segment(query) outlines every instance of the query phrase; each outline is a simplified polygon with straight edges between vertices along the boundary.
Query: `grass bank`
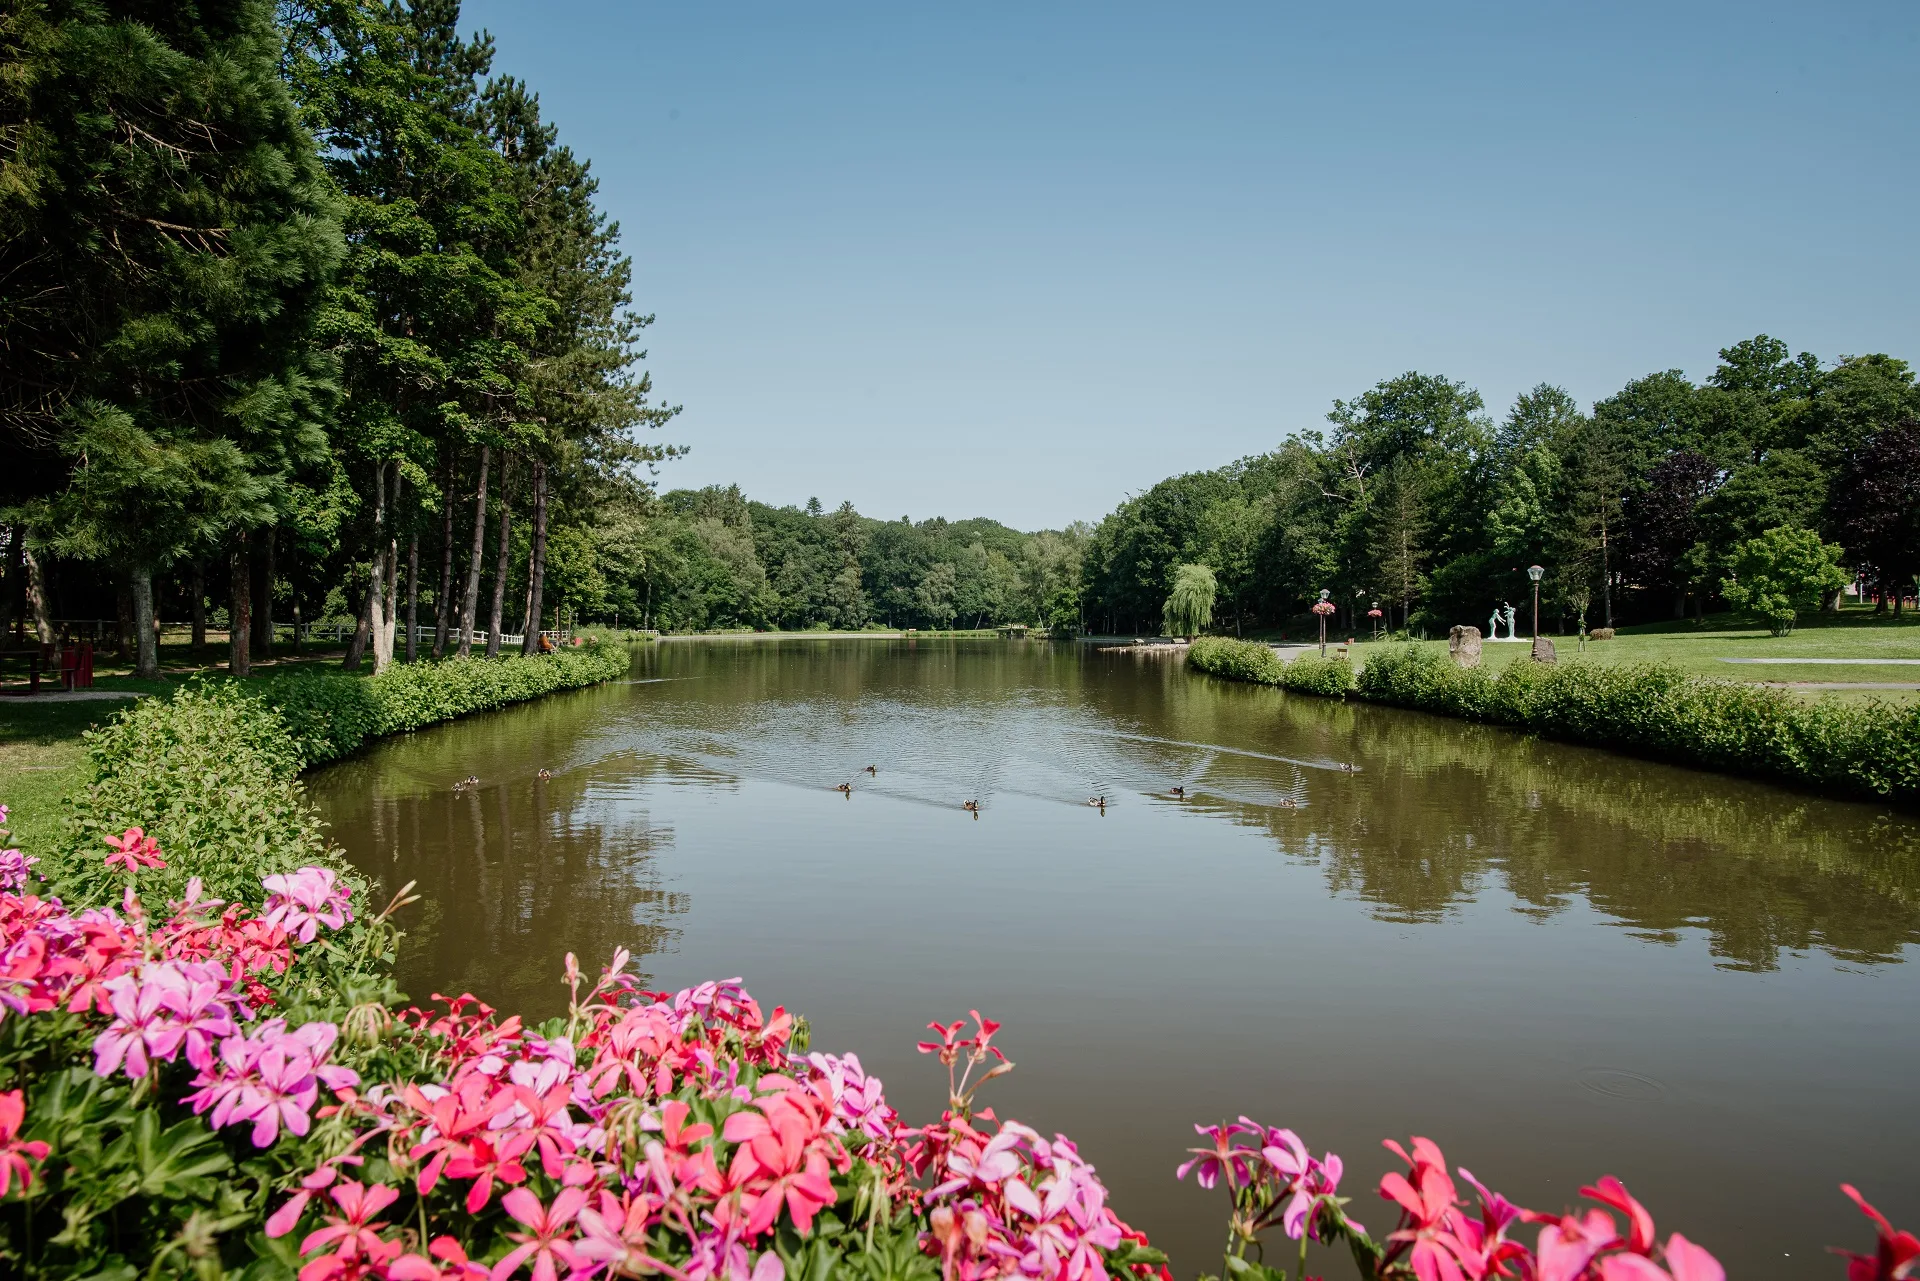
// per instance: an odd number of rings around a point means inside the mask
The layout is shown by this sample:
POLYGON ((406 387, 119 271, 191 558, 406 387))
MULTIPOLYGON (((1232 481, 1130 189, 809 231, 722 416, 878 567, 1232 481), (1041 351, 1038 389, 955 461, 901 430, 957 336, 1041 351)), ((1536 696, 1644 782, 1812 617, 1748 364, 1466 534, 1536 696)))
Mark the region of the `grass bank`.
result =
MULTIPOLYGON (((148 826, 159 812, 211 812, 219 795, 268 793, 307 768, 346 756, 372 739, 619 677, 629 669, 628 651, 620 645, 594 643, 548 655, 394 665, 376 677, 308 667, 238 681, 210 671, 156 682, 115 681, 149 696, 138 701, 33 702, 0 699, 0 801, 15 810, 14 841, 30 853, 55 856, 81 836, 91 839, 116 824, 148 826), (173 774, 174 760, 214 761, 207 795, 173 774), (242 749, 256 731, 280 745, 266 764, 242 749), (235 735, 234 760, 221 752, 219 734, 235 735), (112 747, 137 740, 147 743, 138 753, 112 747)), ((198 846, 231 853, 233 848, 196 830, 190 835, 198 846)))
POLYGON ((1574 660, 1557 664, 1509 663, 1497 669, 1462 670, 1449 661, 1443 649, 1415 644, 1372 646, 1357 674, 1343 662, 1307 657, 1283 665, 1265 644, 1203 637, 1188 652, 1191 667, 1213 675, 1510 726, 1537 734, 1740 775, 1769 778, 1836 794, 1920 804, 1920 706, 1898 707, 1884 703, 1809 702, 1778 689, 1694 675, 1671 663, 1607 664, 1574 660))

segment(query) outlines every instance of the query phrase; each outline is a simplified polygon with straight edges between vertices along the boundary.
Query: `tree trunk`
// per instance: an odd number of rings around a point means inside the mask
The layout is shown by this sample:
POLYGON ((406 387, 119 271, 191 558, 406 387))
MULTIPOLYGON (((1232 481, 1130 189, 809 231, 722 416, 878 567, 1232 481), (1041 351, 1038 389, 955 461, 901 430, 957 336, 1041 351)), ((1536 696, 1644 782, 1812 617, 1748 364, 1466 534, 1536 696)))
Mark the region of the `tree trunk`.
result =
POLYGON ((513 568, 507 561, 507 555, 513 551, 513 499, 507 495, 507 465, 502 462, 499 477, 499 549, 493 558, 493 612, 488 621, 488 633, 486 637, 486 656, 496 660, 499 655, 499 626, 503 614, 507 609, 507 572, 513 568))
POLYGON ((25 570, 22 549, 24 526, 15 524, 8 529, 8 561, 5 578, 7 597, 7 622, 11 625, 16 645, 24 639, 24 621, 26 613, 24 584, 25 570))
POLYGON ((27 570, 27 607, 32 616, 37 639, 42 646, 51 646, 55 640, 48 605, 45 569, 29 547, 25 545, 23 532, 22 554, 27 570))
POLYGON ((1610 553, 1607 527, 1603 519, 1600 529, 1603 579, 1603 611, 1606 628, 1614 628, 1612 596, 1612 579, 1610 567, 1610 553))
POLYGON ((488 473, 490 462, 490 446, 483 445, 476 491, 474 523, 466 586, 462 601, 461 631, 458 652, 459 657, 468 657, 471 652, 474 619, 476 614, 484 544, 488 473))
POLYGON ((130 572, 129 581, 132 600, 137 650, 135 676, 146 679, 159 679, 159 669, 151 570, 145 567, 136 567, 130 572))
POLYGON ((408 558, 408 599, 405 650, 406 661, 411 664, 417 660, 418 573, 419 569, 419 537, 417 531, 410 535, 408 558))
POLYGON ((374 526, 371 558, 369 564, 369 626, 374 657, 373 674, 378 675, 390 665, 392 660, 392 633, 389 627, 390 603, 388 599, 389 579, 389 542, 387 517, 386 462, 376 465, 374 526))
POLYGON ((123 585, 116 593, 116 648, 118 656, 122 661, 132 661, 137 644, 133 602, 130 587, 123 585))
POLYGON ((358 616, 356 628, 343 661, 343 668, 352 671, 358 670, 366 652, 370 631, 373 585, 369 584, 358 616))
POLYGON ((450 602, 453 553, 453 490, 454 466, 450 456, 442 472, 443 494, 442 561, 436 601, 436 631, 432 655, 437 661, 444 652, 450 621, 450 602))
POLYGON ((275 532, 270 526, 254 544, 250 593, 253 617, 252 638, 252 651, 264 660, 271 656, 273 636, 272 593, 274 573, 274 552, 275 532))
POLYGON ((204 560, 197 559, 193 562, 190 585, 192 595, 191 608, 191 650, 196 657, 206 648, 206 585, 204 560))
POLYGON ((242 530, 230 560, 229 643, 229 670, 232 677, 243 678, 250 675, 251 605, 250 594, 251 566, 250 545, 250 532, 242 530))
POLYGON ((530 625, 526 630, 522 646, 522 654, 539 653, 540 623, 543 608, 544 578, 547 538, 548 504, 547 472, 544 462, 536 460, 533 464, 533 498, 534 502, 529 595, 529 613, 530 625))
POLYGON ((396 459, 393 463, 393 486, 391 498, 391 510, 387 524, 388 534, 385 546, 386 574, 385 600, 386 604, 385 653, 388 665, 393 661, 395 650, 395 639, 399 618, 399 548, 397 533, 402 500, 403 480, 400 464, 396 459))

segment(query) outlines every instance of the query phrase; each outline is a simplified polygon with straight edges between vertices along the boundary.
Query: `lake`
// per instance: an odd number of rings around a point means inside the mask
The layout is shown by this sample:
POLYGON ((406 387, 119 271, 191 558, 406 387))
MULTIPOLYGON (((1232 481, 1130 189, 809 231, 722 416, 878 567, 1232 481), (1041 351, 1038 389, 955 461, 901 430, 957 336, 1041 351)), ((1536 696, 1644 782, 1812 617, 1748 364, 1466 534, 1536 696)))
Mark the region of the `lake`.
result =
POLYGON ((541 1017, 565 1008, 559 969, 569 949, 591 970, 624 945, 658 988, 741 975, 759 1001, 805 1014, 817 1049, 857 1052, 910 1123, 938 1115, 945 1074, 913 1049, 927 1022, 979 1010, 1006 1025, 998 1040, 1019 1067, 982 1097, 1000 1113, 1075 1139, 1112 1190, 1118 1212, 1172 1252, 1176 1277, 1218 1269, 1226 1198, 1173 1180, 1195 1123, 1247 1114, 1345 1157, 1352 1214, 1382 1235, 1394 1219, 1373 1188, 1395 1161, 1379 1142, 1419 1133, 1521 1205, 1557 1210, 1599 1174, 1618 1174, 1657 1218, 1713 1250, 1736 1278, 1842 1276, 1825 1245, 1870 1248, 1871 1229, 1835 1187, 1850 1180, 1901 1225, 1920 1226, 1920 966, 1920 821, 1903 814, 1395 710, 1344 704, 1197 677, 1174 660, 1030 641, 677 641, 635 648, 631 679, 401 737, 310 777, 311 792, 351 859, 391 888, 416 877, 425 901, 407 910, 399 980, 414 998, 469 991, 502 1008, 541 1017))

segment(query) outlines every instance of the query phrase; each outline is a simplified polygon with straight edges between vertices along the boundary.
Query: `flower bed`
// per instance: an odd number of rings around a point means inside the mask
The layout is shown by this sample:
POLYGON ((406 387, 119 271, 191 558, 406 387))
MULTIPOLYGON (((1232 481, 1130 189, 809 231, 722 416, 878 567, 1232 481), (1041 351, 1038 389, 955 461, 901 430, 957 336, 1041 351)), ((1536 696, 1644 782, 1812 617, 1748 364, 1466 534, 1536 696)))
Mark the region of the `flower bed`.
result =
MULTIPOLYGON (((371 920, 355 909, 352 889, 324 866, 267 876, 261 910, 210 899, 194 879, 161 919, 148 915, 137 886, 168 866, 166 850, 135 829, 102 854, 123 887, 117 905, 77 910, 29 891, 35 860, 0 851, 0 1258, 18 1276, 236 1275, 322 1281, 664 1276, 676 1281, 994 1281, 1169 1281, 1163 1258, 1109 1208, 1105 1188, 1072 1143, 974 1107, 980 1087, 1010 1069, 988 1019, 942 1025, 920 1047, 947 1067, 949 1104, 938 1121, 906 1126, 855 1057, 808 1052, 806 1025, 779 1007, 768 1014, 733 980, 667 994, 642 990, 620 952, 590 986, 568 956, 569 1014, 532 1029, 466 996, 403 1009, 385 976, 403 892, 371 920)), ((1293 1132, 1242 1121, 1197 1129, 1209 1139, 1177 1173, 1226 1190, 1232 1203, 1224 1274, 1239 1281, 1285 1281, 1288 1272, 1247 1256, 1273 1230, 1300 1242, 1299 1281, 1310 1241, 1348 1249, 1362 1277, 1457 1281, 1720 1281, 1712 1255, 1677 1233, 1659 1241, 1650 1214, 1613 1178, 1581 1190, 1599 1204, 1576 1214, 1527 1212, 1448 1166, 1438 1147, 1419 1137, 1377 1189, 1398 1211, 1397 1227, 1375 1240, 1347 1212, 1339 1157, 1313 1158, 1293 1132), (1454 1174, 1477 1194, 1472 1210, 1460 1198, 1454 1174), (1517 1238, 1520 1224, 1539 1226, 1534 1245, 1517 1238)), ((1897 1281, 1920 1262, 1920 1240, 1892 1228, 1848 1187, 1879 1228, 1879 1250, 1850 1264, 1850 1281, 1897 1281)))
POLYGON ((1292 690, 1324 696, 1343 696, 1354 688, 1354 675, 1350 664, 1344 660, 1306 654, 1284 663, 1271 646, 1260 642, 1241 641, 1224 637, 1198 637, 1189 648, 1187 662, 1197 670, 1231 679, 1278 686, 1292 690))

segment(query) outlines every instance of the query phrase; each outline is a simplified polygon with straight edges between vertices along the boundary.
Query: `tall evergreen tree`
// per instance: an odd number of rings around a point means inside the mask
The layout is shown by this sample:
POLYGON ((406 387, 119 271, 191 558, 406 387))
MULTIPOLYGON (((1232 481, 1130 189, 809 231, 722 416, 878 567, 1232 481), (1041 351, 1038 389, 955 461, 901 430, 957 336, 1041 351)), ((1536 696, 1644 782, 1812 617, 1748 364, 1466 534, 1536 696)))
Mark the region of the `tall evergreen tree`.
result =
MULTIPOLYGON (((281 45, 270 0, 205 0, 193 5, 159 5, 118 0, 28 0, 6 16, 0 38, 20 61, 5 80, 7 163, 0 194, 0 419, 7 424, 0 471, 40 542, 62 554, 126 567, 135 605, 139 671, 156 674, 151 581, 153 570, 186 547, 271 523, 296 466, 324 458, 332 368, 310 341, 322 290, 342 251, 334 210, 314 149, 277 74, 281 45)), ((246 668, 245 630, 235 625, 234 666, 246 668)))

